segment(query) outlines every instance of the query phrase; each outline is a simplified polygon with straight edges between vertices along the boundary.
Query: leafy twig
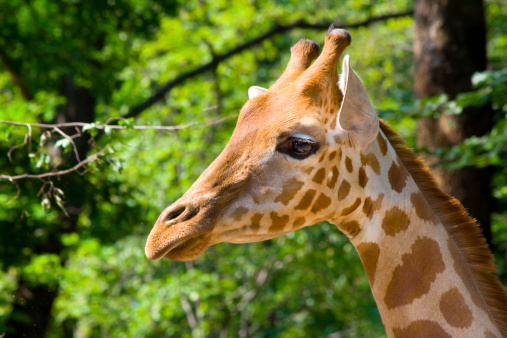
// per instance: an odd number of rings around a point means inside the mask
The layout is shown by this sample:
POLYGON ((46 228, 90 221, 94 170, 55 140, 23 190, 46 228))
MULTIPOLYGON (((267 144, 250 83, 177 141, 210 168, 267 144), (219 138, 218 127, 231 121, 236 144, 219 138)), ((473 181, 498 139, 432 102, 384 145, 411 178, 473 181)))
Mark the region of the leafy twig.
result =
MULTIPOLYGON (((132 126, 128 120, 127 125, 123 125, 109 124, 118 119, 125 120, 124 118, 109 119, 107 124, 77 122, 52 124, 36 123, 29 123, 9 121, 4 121, 0 120, 0 124, 5 124, 22 126, 26 126, 29 131, 25 136, 23 143, 10 148, 7 154, 12 163, 11 154, 13 150, 20 148, 31 142, 32 127, 54 130, 64 137, 60 140, 67 139, 73 146, 77 162, 75 166, 67 169, 40 174, 23 174, 14 176, 8 175, 0 175, 0 180, 8 180, 14 182, 23 179, 44 179, 52 177, 56 177, 75 172, 83 176, 78 170, 88 163, 98 159, 100 157, 105 155, 105 150, 109 149, 106 147, 83 160, 80 159, 74 139, 82 135, 80 131, 88 130, 92 128, 107 131, 108 128, 113 129, 127 129, 129 128, 139 130, 160 130, 171 131, 184 129, 197 124, 197 122, 191 122, 186 124, 173 126, 132 126), (75 127, 77 132, 75 135, 68 135, 59 128, 75 127)), ((203 126, 211 126, 220 124, 232 118, 237 117, 237 114, 232 114, 203 124, 203 126)))

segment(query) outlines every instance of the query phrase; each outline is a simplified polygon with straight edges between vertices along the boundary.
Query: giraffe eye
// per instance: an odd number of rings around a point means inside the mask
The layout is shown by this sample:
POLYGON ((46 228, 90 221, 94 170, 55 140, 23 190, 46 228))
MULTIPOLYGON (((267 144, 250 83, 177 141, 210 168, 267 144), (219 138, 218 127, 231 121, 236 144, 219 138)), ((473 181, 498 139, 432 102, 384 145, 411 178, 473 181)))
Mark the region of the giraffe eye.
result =
POLYGON ((318 143, 310 139, 304 138, 294 137, 290 137, 277 147, 277 150, 290 156, 296 159, 303 159, 309 156, 314 153, 318 150, 318 143))

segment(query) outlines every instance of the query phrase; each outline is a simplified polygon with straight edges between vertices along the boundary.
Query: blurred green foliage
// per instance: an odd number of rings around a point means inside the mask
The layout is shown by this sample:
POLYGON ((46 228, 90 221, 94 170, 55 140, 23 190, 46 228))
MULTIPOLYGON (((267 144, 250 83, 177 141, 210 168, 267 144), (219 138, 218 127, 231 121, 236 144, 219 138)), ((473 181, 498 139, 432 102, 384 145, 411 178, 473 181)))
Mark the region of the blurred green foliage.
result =
MULTIPOLYGON (((14 333, 7 324, 13 317, 23 321, 23 314, 13 312, 18 281, 59 290, 53 306, 48 337, 60 337, 70 332, 76 336, 255 336, 309 337, 339 332, 346 336, 383 336, 384 331, 362 267, 353 246, 333 225, 319 224, 268 242, 244 245, 222 244, 212 247, 195 262, 148 261, 144 255, 145 238, 161 211, 181 195, 225 146, 235 124, 235 117, 246 99, 249 85, 270 86, 282 72, 289 58, 289 48, 303 36, 323 43, 324 31, 295 29, 275 36, 220 63, 216 69, 193 78, 172 89, 167 97, 132 120, 119 122, 123 125, 192 125, 177 131, 133 130, 108 130, 103 135, 91 124, 86 132, 96 137, 96 149, 108 146, 107 157, 88 165, 89 172, 79 178, 77 186, 68 186, 54 179, 54 185, 66 194, 60 204, 80 205, 76 229, 70 232, 55 195, 44 202, 39 190, 50 189, 38 180, 20 180, 16 185, 0 180, 0 332, 14 333), (48 244, 58 242, 58 250, 47 251, 48 244)), ((143 102, 164 83, 273 28, 277 24, 288 24, 304 18, 310 23, 359 22, 373 16, 404 11, 414 5, 412 1, 324 1, 242 1, 110 0, 106 1, 0 0, 0 52, 10 61, 0 72, 0 120, 27 122, 51 122, 58 107, 66 102, 60 91, 65 78, 69 77, 96 96, 95 116, 97 125, 126 114, 133 106, 143 102), (12 79, 12 70, 22 78, 32 97, 28 102, 12 79)), ((490 0, 487 4, 490 58, 495 71, 475 75, 477 90, 450 102, 442 96, 414 103, 412 92, 413 57, 412 52, 413 24, 412 18, 391 19, 371 26, 352 30, 351 64, 361 76, 378 111, 414 146, 415 119, 431 112, 458 113, 460 107, 492 101, 497 115, 496 126, 488 136, 470 139, 455 149, 441 149, 444 160, 459 165, 492 165, 497 168, 493 191, 499 206, 494 216, 493 231, 503 282, 507 282, 505 253, 507 248, 506 82, 507 4, 490 0)), ((12 150, 12 146, 23 144, 28 128, 0 124, 0 174, 44 173, 55 165, 41 129, 32 130, 32 143, 12 150)), ((71 145, 60 143, 61 147, 71 151, 71 145)))

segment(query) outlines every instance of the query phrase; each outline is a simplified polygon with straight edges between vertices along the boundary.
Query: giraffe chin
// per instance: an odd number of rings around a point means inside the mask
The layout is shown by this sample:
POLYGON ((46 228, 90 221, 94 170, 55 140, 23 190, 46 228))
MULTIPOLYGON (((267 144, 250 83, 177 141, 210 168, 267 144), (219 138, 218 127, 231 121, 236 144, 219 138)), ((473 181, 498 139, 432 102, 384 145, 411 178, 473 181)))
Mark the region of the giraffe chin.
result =
POLYGON ((193 234, 186 234, 183 239, 176 236, 166 235, 163 230, 162 232, 150 234, 145 249, 146 257, 152 260, 159 260, 165 257, 172 260, 184 261, 196 259, 205 251, 210 244, 210 231, 200 231, 193 234))
POLYGON ((195 222, 191 221, 174 224, 169 224, 162 222, 158 222, 149 234, 146 244, 145 251, 146 256, 151 260, 159 260, 165 257, 174 260, 192 260, 200 256, 210 244, 211 232, 212 228, 207 221, 195 222))
POLYGON ((202 255, 205 251, 209 245, 209 240, 203 235, 191 239, 187 241, 172 249, 164 255, 164 257, 171 260, 180 261, 188 261, 196 259, 202 255))

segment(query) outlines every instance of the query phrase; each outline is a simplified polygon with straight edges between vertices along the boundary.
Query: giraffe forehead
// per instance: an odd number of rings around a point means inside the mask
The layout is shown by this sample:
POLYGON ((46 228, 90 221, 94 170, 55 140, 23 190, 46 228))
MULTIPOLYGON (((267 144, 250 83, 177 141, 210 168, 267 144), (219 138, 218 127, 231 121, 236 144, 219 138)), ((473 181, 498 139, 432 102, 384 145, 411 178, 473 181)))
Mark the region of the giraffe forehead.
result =
POLYGON ((246 102, 241 110, 236 128, 237 130, 246 129, 250 130, 256 129, 263 134, 275 134, 280 131, 299 125, 305 125, 305 119, 309 118, 313 119, 323 126, 328 131, 330 123, 333 127, 336 123, 336 116, 342 99, 342 95, 336 83, 331 84, 313 96, 303 92, 296 90, 290 86, 274 92, 258 96, 246 102))
POLYGON ((276 144, 289 137, 295 137, 309 139, 316 141, 323 146, 326 142, 325 127, 317 111, 307 107, 299 110, 289 107, 268 107, 264 108, 258 107, 245 112, 238 120, 238 123, 229 142, 231 146, 244 148, 241 152, 249 152, 256 149, 261 152, 267 148, 273 149, 276 144))
POLYGON ((238 123, 247 122, 251 124, 261 124, 270 121, 279 120, 285 118, 301 118, 315 110, 315 105, 308 98, 287 91, 283 92, 269 93, 258 96, 246 102, 240 112, 238 123))

